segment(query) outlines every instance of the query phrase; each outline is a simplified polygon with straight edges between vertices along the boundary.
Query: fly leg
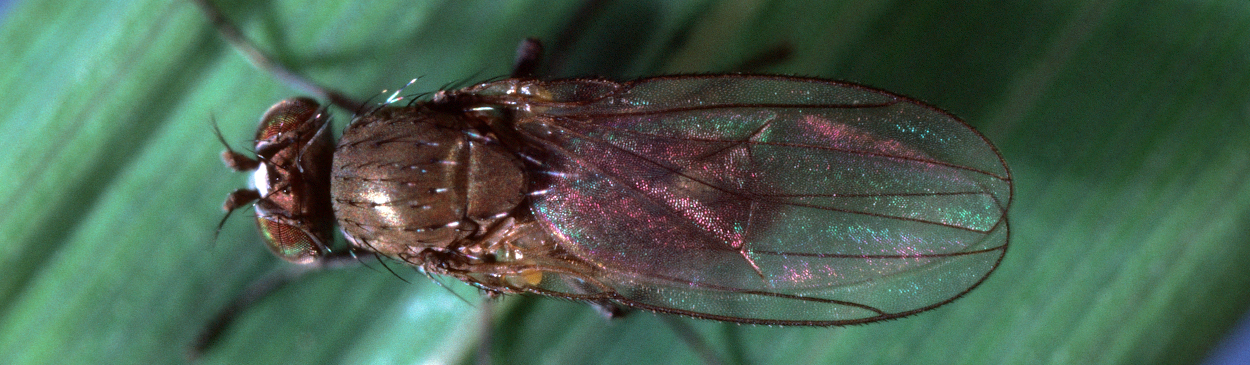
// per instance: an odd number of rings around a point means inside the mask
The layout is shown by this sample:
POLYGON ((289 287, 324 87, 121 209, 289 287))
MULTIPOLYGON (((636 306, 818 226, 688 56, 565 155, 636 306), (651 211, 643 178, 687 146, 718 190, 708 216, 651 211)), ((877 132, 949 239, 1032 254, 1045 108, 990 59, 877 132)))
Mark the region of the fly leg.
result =
POLYGON ((363 107, 364 103, 347 96, 341 92, 322 85, 292 70, 261 50, 252 42, 244 36, 237 26, 224 16, 219 9, 207 0, 192 0, 204 13, 212 24, 231 45, 245 56, 254 67, 272 74, 279 80, 303 92, 311 94, 315 98, 329 101, 335 105, 354 112, 363 107))
POLYGON ((660 319, 664 321, 687 346, 700 357, 704 364, 709 365, 725 364, 701 334, 692 327, 685 319, 670 315, 659 315, 660 319))
POLYGON ((592 302, 586 302, 601 315, 607 319, 618 319, 624 317, 632 312, 629 308, 609 301, 596 301, 592 302))
POLYGON ((770 48, 759 52, 730 69, 735 72, 756 73, 765 71, 769 68, 783 63, 788 60, 793 52, 792 47, 787 43, 781 43, 770 48))
POLYGON ((510 77, 517 78, 530 78, 534 77, 540 64, 543 49, 541 44, 536 38, 528 38, 520 42, 517 48, 514 63, 513 71, 510 77))
POLYGON ((334 269, 353 267, 361 265, 361 260, 374 257, 372 253, 358 252, 351 250, 340 250, 318 259, 314 264, 302 265, 283 265, 251 283, 242 294, 217 313, 196 337, 195 341, 187 350, 187 358, 194 360, 211 348, 238 315, 286 285, 312 273, 334 269))

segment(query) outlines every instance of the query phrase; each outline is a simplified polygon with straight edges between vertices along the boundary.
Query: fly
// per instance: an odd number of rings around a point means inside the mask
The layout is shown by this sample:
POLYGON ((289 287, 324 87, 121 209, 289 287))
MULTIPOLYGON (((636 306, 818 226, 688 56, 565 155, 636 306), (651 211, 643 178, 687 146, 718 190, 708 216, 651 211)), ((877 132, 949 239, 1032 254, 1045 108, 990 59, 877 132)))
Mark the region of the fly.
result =
MULTIPOLYGON (((533 294, 730 322, 775 325, 832 326, 864 323, 907 316, 947 304, 978 286, 997 268, 1008 247, 1007 211, 1011 204, 1012 181, 1003 157, 985 137, 950 113, 909 98, 866 86, 812 78, 736 74, 650 77, 626 82, 586 78, 544 80, 527 77, 538 43, 523 43, 515 77, 436 93, 425 101, 389 101, 359 111, 337 142, 332 140, 325 106, 310 98, 291 98, 274 105, 262 118, 256 136, 255 159, 228 150, 223 156, 233 169, 253 172, 253 189, 236 190, 227 201, 228 210, 254 203, 258 223, 269 248, 280 258, 299 264, 320 264, 346 257, 376 255, 459 280, 493 294, 533 294), (351 247, 336 249, 329 244, 336 226, 351 247)), ((320 97, 351 108, 363 105, 313 84, 320 97)))

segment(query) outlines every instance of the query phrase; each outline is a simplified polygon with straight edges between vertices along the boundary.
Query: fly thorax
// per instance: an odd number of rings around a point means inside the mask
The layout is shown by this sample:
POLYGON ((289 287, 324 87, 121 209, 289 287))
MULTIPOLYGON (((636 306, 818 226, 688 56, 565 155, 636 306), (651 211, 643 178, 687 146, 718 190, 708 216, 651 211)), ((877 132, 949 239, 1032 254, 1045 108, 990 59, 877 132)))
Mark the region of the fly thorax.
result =
POLYGON ((347 239, 354 245, 394 257, 419 251, 426 248, 444 248, 458 240, 471 239, 484 235, 486 227, 507 216, 524 198, 525 181, 521 164, 513 154, 489 137, 474 131, 463 121, 454 116, 421 108, 386 108, 358 118, 345 130, 334 155, 331 186, 335 214, 347 239))

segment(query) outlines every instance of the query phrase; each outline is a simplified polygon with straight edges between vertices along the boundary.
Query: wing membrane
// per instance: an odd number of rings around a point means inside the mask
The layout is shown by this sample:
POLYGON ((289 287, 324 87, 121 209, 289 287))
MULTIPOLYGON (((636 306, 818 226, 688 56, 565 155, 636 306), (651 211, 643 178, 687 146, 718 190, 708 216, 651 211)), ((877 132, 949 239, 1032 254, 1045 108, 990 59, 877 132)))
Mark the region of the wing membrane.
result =
POLYGON ((568 286, 552 280, 546 290, 597 294, 637 307, 717 319, 764 323, 839 324, 896 317, 944 304, 979 284, 999 263, 1007 244, 1006 212, 1011 196, 1010 176, 1000 155, 982 136, 950 114, 905 98, 861 86, 810 79, 735 75, 655 78, 626 83, 583 80, 528 82, 518 89, 531 91, 530 112, 519 117, 516 128, 549 151, 539 183, 543 193, 533 196, 533 214, 556 238, 563 249, 601 270, 592 286, 568 286))

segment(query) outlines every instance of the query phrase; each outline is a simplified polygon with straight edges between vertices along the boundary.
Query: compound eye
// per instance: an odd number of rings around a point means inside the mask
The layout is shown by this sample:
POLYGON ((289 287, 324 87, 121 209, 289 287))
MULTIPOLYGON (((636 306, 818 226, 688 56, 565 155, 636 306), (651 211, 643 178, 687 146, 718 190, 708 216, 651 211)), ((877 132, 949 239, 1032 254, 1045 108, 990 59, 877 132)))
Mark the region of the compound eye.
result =
POLYGON ((289 262, 300 264, 311 264, 323 255, 322 247, 307 231, 295 226, 275 221, 262 217, 258 217, 257 221, 267 246, 275 255, 289 262))
POLYGON ((320 110, 320 104, 312 99, 304 97, 297 97, 283 100, 275 104, 262 116, 256 137, 256 141, 265 141, 291 131, 298 129, 313 120, 320 110))

